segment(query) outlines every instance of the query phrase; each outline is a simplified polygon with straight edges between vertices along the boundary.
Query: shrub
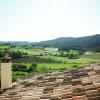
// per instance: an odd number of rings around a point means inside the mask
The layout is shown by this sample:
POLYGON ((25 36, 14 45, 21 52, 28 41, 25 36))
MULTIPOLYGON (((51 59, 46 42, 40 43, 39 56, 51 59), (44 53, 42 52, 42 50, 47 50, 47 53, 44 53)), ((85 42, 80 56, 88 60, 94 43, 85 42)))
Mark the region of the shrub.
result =
POLYGON ((78 66, 77 65, 73 65, 72 68, 77 68, 78 66))
POLYGON ((35 72, 36 71, 37 63, 33 62, 29 68, 28 71, 31 72, 35 72))
POLYGON ((12 70, 15 71, 23 71, 27 70, 27 66, 23 64, 15 64, 12 66, 12 70))

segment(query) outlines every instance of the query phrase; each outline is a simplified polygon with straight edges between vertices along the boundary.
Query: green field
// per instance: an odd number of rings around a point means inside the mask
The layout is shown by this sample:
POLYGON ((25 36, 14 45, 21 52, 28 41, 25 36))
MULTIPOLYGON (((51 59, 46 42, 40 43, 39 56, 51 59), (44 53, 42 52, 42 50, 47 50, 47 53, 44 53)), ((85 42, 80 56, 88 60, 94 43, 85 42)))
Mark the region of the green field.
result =
MULTIPOLYGON (((25 70, 19 71, 13 71, 13 79, 14 81, 21 78, 27 78, 30 73, 29 74, 28 70, 33 62, 36 62, 37 64, 36 70, 32 73, 37 74, 46 73, 56 71, 64 70, 74 68, 84 67, 90 64, 96 63, 100 63, 100 53, 95 53, 93 52, 89 54, 80 54, 77 58, 71 59, 70 59, 65 55, 69 53, 65 51, 60 51, 56 48, 50 48, 50 47, 39 49, 34 48, 30 46, 31 47, 24 46, 26 47, 20 46, 14 46, 16 47, 10 46, 12 47, 8 46, 5 45, 3 46, 4 45, 0 46, 0 51, 3 51, 4 54, 4 51, 7 51, 7 54, 9 50, 9 52, 13 52, 14 56, 17 52, 21 54, 22 55, 16 58, 16 55, 15 58, 12 58, 13 65, 16 64, 22 64, 26 66, 27 66, 25 70)), ((72 52, 75 53, 79 51, 77 51, 72 52)), ((73 51, 69 52, 70 53, 73 51)))

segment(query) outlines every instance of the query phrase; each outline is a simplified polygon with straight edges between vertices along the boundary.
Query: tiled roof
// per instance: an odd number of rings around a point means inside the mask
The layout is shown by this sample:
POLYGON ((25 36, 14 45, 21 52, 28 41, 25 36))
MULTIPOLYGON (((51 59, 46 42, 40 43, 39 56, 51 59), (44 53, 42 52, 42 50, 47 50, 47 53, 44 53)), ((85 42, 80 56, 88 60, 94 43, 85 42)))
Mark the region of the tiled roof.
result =
POLYGON ((16 83, 12 88, 7 90, 4 92, 0 94, 0 100, 100 100, 100 65, 98 64, 94 65, 91 65, 91 66, 78 69, 73 69, 60 72, 56 72, 50 73, 46 75, 42 75, 37 77, 24 80, 21 80, 16 83))

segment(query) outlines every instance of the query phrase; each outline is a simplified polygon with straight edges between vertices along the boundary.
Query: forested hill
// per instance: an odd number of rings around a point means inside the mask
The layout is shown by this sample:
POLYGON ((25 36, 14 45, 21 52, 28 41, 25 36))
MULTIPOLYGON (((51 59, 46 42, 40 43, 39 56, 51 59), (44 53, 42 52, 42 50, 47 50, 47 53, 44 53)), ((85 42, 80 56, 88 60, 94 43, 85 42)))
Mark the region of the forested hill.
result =
POLYGON ((10 45, 8 44, 13 45, 19 46, 20 44, 21 46, 24 45, 29 45, 33 44, 33 42, 21 41, 0 41, 0 44, 5 44, 10 45))
POLYGON ((38 42, 34 42, 20 41, 0 41, 0 44, 4 44, 17 45, 15 46, 22 45, 27 45, 25 46, 29 45, 33 45, 36 46, 34 45, 39 46, 48 47, 49 46, 53 47, 57 47, 64 50, 73 49, 82 50, 86 50, 99 51, 100 53, 100 34, 96 34, 96 35, 81 37, 75 37, 77 38, 71 37, 62 37, 51 40, 44 41, 38 42))
POLYGON ((96 34, 96 35, 81 37, 74 38, 72 37, 65 37, 57 38, 53 40, 43 41, 38 43, 37 45, 46 46, 58 47, 62 49, 73 49, 84 50, 88 50, 86 49, 91 50, 93 50, 100 51, 100 34, 96 34))

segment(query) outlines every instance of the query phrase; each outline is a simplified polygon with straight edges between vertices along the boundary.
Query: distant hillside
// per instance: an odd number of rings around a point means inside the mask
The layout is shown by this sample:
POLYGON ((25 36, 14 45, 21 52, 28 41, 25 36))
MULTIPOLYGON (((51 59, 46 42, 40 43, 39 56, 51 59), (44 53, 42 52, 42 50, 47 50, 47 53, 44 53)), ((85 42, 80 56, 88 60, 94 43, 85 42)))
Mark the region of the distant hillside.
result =
POLYGON ((100 53, 100 34, 96 34, 96 35, 81 37, 76 37, 78 38, 70 37, 62 37, 51 40, 44 41, 38 42, 34 42, 20 41, 0 41, 0 44, 4 44, 17 45, 33 45, 37 47, 42 47, 40 46, 49 47, 47 46, 53 47, 57 47, 64 50, 74 49, 81 50, 86 50, 99 51, 100 53))
POLYGON ((62 49, 66 49, 64 50, 68 49, 66 50, 71 49, 86 50, 93 50, 100 51, 100 34, 96 34, 96 35, 81 37, 74 38, 72 37, 65 37, 57 38, 53 40, 43 41, 38 43, 37 45, 46 46, 58 47, 62 49))
POLYGON ((16 46, 19 45, 29 45, 33 44, 33 42, 21 41, 0 41, 0 44, 5 44, 16 45, 16 46))

